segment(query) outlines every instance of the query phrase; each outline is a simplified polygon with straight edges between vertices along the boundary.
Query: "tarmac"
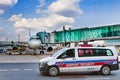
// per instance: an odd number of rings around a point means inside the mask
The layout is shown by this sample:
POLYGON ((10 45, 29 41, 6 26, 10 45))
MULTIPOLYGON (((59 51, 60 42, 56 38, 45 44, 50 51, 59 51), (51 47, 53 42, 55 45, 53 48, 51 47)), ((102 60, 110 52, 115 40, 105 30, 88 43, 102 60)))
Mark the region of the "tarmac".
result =
MULTIPOLYGON (((37 55, 30 54, 26 54, 28 53, 20 55, 18 54, 13 54, 9 55, 5 53, 0 53, 0 63, 35 63, 39 62, 39 60, 43 58, 48 57, 54 54, 56 51, 52 51, 54 52, 48 52, 50 53, 46 52, 45 54, 35 54, 37 55)), ((120 56, 118 56, 119 62, 120 64, 120 56)))
POLYGON ((50 52, 52 53, 38 54, 35 55, 31 54, 21 54, 23 55, 16 54, 12 54, 10 55, 3 53, 0 54, 0 63, 35 63, 39 62, 40 59, 51 56, 54 52, 50 52))

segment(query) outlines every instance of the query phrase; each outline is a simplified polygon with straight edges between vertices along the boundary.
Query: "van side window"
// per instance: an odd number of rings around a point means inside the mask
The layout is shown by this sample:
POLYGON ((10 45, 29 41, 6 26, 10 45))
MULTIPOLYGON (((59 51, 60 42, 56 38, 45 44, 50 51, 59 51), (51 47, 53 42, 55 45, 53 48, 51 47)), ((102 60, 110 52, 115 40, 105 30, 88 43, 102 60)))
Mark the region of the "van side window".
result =
POLYGON ((113 56, 113 54, 111 50, 107 49, 94 49, 93 52, 94 50, 94 54, 92 55, 97 56, 113 56))
POLYGON ((111 50, 107 49, 78 49, 78 55, 79 57, 83 57, 96 56, 113 56, 113 54, 111 50))
POLYGON ((75 57, 75 49, 70 49, 64 52, 59 56, 58 57, 57 59, 67 58, 71 58, 75 57))
POLYGON ((78 49, 78 56, 81 57, 93 56, 93 50, 91 49, 78 49))
POLYGON ((107 56, 113 56, 113 54, 111 50, 107 50, 107 56))

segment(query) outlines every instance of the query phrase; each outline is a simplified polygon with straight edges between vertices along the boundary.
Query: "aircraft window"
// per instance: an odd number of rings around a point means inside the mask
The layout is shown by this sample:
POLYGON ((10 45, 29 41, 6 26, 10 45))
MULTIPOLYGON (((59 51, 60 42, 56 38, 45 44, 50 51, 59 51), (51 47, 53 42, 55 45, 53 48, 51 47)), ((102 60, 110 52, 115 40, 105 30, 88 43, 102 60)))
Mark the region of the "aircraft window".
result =
POLYGON ((31 38, 28 40, 39 40, 39 38, 31 38))
POLYGON ((35 38, 38 39, 40 38, 35 38))
POLYGON ((34 40, 36 38, 31 38, 28 40, 34 40))

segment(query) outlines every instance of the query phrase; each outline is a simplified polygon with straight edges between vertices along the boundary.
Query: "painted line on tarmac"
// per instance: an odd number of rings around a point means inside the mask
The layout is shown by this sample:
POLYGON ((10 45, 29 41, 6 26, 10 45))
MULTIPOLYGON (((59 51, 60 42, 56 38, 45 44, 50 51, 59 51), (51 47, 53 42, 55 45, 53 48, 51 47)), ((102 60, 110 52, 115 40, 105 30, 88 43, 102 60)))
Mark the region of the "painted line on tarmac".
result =
POLYGON ((23 69, 26 71, 31 71, 33 69, 23 69))
POLYGON ((111 80, 111 78, 85 78, 85 80, 111 80))
POLYGON ((8 70, 5 69, 0 69, 0 72, 4 72, 8 70))
POLYGON ((11 69, 11 71, 19 71, 19 69, 11 69))
MULTIPOLYGON (((9 70, 6 69, 0 69, 0 72, 5 72, 9 70)), ((20 69, 12 69, 9 71, 20 71, 20 69)), ((34 69, 22 69, 25 71, 32 71, 34 69)))

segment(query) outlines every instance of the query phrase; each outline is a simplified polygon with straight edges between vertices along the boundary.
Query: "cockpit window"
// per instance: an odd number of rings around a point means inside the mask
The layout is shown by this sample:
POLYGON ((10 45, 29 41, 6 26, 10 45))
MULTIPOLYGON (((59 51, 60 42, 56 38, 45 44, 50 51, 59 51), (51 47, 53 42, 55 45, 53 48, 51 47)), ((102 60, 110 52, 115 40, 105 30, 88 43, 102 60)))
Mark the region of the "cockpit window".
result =
POLYGON ((39 40, 41 38, 36 37, 32 37, 28 40, 39 40))

